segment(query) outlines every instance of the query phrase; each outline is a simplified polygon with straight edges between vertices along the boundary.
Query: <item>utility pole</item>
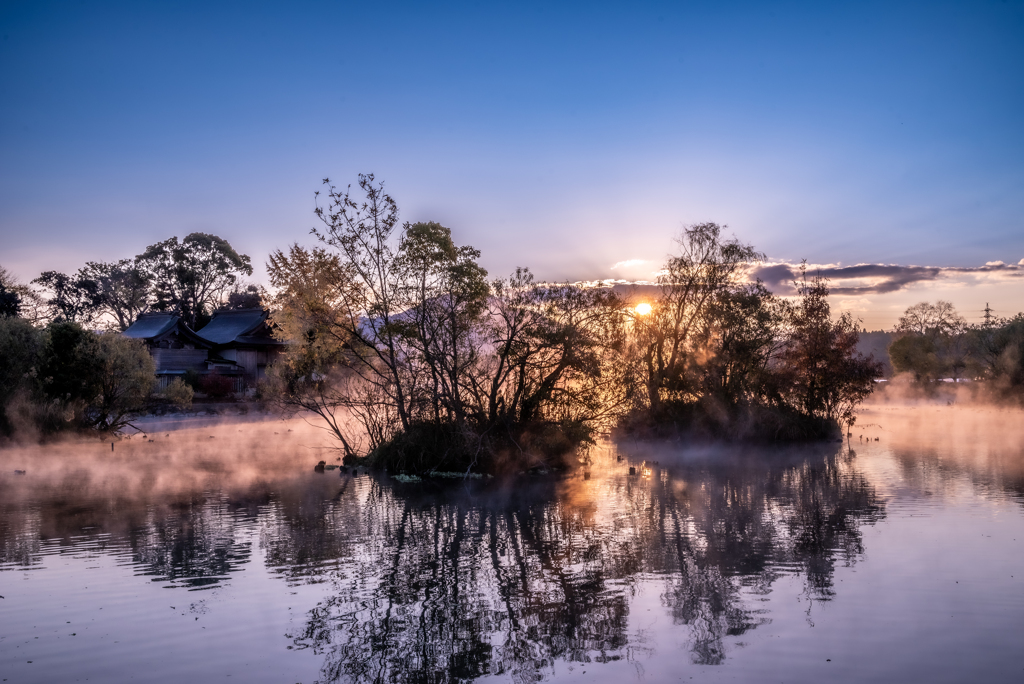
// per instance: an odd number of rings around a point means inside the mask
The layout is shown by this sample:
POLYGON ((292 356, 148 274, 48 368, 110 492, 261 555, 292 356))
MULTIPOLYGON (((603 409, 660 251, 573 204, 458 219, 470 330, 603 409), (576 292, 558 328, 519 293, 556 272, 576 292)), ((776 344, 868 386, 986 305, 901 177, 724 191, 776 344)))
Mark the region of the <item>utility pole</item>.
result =
POLYGON ((991 326, 993 317, 992 314, 992 310, 990 307, 988 302, 986 302, 986 306, 984 310, 984 323, 986 327, 991 326))

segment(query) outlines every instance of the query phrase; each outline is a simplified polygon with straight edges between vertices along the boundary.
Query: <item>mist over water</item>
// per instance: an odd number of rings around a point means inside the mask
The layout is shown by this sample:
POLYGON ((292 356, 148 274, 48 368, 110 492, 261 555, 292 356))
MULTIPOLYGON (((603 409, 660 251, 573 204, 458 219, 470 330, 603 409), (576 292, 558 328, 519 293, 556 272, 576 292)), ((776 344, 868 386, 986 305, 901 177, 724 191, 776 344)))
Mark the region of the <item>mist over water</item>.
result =
POLYGON ((316 461, 337 462, 326 434, 298 420, 157 427, 120 443, 76 442, 0 450, 0 671, 10 682, 235 680, 276 682, 507 681, 911 681, 1018 681, 1024 669, 1018 649, 1024 622, 1024 415, 1018 410, 922 404, 877 404, 862 411, 849 443, 782 447, 703 447, 632 441, 599 444, 583 469, 563 477, 527 476, 512 480, 402 482, 338 469, 314 473, 316 461))

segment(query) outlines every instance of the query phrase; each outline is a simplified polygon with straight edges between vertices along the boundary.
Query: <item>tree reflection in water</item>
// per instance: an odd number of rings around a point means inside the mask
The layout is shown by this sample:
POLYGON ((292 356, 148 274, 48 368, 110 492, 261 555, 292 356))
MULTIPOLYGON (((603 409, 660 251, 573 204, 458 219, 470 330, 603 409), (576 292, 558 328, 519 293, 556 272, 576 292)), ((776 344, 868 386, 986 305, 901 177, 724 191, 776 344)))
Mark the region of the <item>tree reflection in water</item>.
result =
POLYGON ((832 576, 836 562, 854 562, 862 550, 859 525, 883 515, 883 507, 848 455, 829 454, 800 452, 730 457, 641 470, 638 477, 623 477, 625 467, 607 453, 593 467, 596 477, 485 487, 473 493, 457 487, 425 494, 430 485, 390 487, 386 482, 370 484, 358 515, 363 541, 332 578, 338 591, 311 611, 303 633, 293 635, 296 644, 325 655, 322 680, 362 682, 461 682, 487 674, 508 674, 518 682, 539 681, 556 660, 583 663, 630 657, 629 612, 631 595, 641 581, 663 582, 662 600, 675 622, 689 627, 692 658, 702 664, 719 664, 725 659, 724 637, 743 633, 769 620, 761 611, 749 607, 743 593, 767 593, 775 579, 788 571, 802 573, 811 600, 827 600, 833 595, 832 576))
POLYGON ((540 680, 557 662, 584 663, 633 658, 643 646, 630 613, 636 595, 654 589, 670 619, 686 633, 694 662, 720 664, 726 656, 725 641, 769 621, 758 600, 782 575, 800 575, 811 603, 831 598, 835 565, 855 562, 862 550, 860 526, 885 514, 882 505, 849 454, 838 445, 781 451, 758 449, 701 454, 651 445, 597 450, 585 476, 522 478, 508 483, 402 484, 387 478, 299 472, 291 466, 239 477, 230 472, 180 471, 157 490, 152 486, 159 464, 118 471, 53 470, 54 477, 0 480, 0 567, 32 567, 46 554, 97 551, 131 559, 137 573, 168 585, 195 589, 215 586, 262 554, 264 564, 288 583, 328 583, 329 597, 310 611, 293 644, 323 655, 322 680, 354 682, 457 682, 500 673, 520 682, 540 680))

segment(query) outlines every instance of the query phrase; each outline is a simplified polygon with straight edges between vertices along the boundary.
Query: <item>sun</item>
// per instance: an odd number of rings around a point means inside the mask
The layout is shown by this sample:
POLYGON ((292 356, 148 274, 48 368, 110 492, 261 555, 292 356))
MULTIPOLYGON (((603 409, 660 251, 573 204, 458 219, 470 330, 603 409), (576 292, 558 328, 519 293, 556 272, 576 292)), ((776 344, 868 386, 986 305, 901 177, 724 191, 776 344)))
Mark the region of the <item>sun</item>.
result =
POLYGON ((635 306, 634 310, 638 315, 645 316, 651 313, 652 307, 649 303, 645 302, 641 302, 635 306))

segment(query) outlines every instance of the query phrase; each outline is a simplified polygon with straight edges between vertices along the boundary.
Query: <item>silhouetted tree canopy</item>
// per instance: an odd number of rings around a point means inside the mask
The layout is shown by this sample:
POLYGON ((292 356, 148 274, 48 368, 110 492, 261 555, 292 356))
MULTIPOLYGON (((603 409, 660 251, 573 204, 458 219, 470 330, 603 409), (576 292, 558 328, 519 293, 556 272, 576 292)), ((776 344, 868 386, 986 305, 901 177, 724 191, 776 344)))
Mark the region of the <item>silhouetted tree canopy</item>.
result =
POLYGON ((225 239, 205 233, 191 233, 180 241, 175 237, 150 246, 138 258, 139 264, 153 281, 153 308, 163 311, 176 311, 193 330, 235 283, 240 275, 252 275, 249 256, 238 254, 225 239))
POLYGON ((150 307, 151 291, 153 278, 137 258, 108 263, 89 262, 84 271, 92 281, 96 282, 98 287, 98 311, 102 314, 109 314, 116 322, 117 328, 123 331, 135 322, 139 315, 146 312, 150 307))
POLYGON ((263 306, 263 302, 262 295, 258 286, 250 284, 240 289, 236 287, 228 294, 226 303, 224 308, 229 309, 259 308, 263 306))
POLYGON ((493 468, 502 450, 531 451, 536 466, 565 455, 602 420, 614 415, 612 355, 605 353, 615 339, 622 308, 611 292, 537 284, 524 268, 507 281, 488 282, 476 248, 456 245, 448 228, 432 222, 399 225, 397 204, 369 174, 359 177, 360 199, 327 183, 327 205, 315 210, 325 226, 316 233, 323 246, 312 251, 295 245, 287 254, 275 251, 266 267, 277 290, 274 319, 282 335, 293 344, 274 374, 278 395, 288 405, 314 411, 324 417, 350 457, 365 455, 399 470, 444 467, 464 470, 493 468))
POLYGON ((17 317, 21 309, 21 299, 17 292, 10 290, 2 283, 0 283, 0 317, 17 317))
POLYGON ((46 301, 49 316, 52 321, 88 324, 92 322, 103 301, 99 284, 83 269, 76 274, 70 275, 55 271, 46 271, 31 282, 49 290, 50 296, 46 301))
POLYGON ((267 265, 275 295, 273 319, 281 336, 292 343, 272 374, 268 393, 290 408, 311 410, 323 417, 350 458, 364 457, 393 471, 518 469, 559 465, 597 432, 614 426, 669 425, 685 430, 700 425, 713 434, 792 439, 835 435, 839 424, 853 422, 853 408, 869 394, 880 367, 856 353, 857 326, 847 313, 832 320, 825 279, 804 280, 795 306, 773 295, 760 283, 745 283, 746 266, 763 257, 753 247, 722 236, 722 227, 709 222, 685 229, 659 280, 661 295, 644 310, 636 310, 607 288, 536 282, 528 269, 520 268, 509 278, 488 281, 477 249, 456 244, 451 230, 435 222, 399 223, 398 204, 371 175, 361 175, 357 189, 340 190, 325 179, 327 204, 315 209, 324 227, 314 231, 322 245, 312 250, 297 245, 272 254, 267 265))

